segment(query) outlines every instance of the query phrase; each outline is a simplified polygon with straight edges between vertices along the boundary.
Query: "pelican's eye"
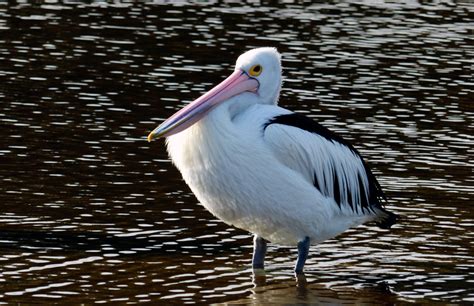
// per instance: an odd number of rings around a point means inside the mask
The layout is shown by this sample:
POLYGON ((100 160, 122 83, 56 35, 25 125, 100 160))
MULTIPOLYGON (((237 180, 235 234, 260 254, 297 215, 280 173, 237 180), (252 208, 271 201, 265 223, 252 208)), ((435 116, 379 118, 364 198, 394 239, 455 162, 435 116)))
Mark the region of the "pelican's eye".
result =
POLYGON ((259 76, 262 72, 263 70, 262 66, 257 64, 257 65, 252 66, 249 71, 249 74, 254 77, 255 77, 259 76))

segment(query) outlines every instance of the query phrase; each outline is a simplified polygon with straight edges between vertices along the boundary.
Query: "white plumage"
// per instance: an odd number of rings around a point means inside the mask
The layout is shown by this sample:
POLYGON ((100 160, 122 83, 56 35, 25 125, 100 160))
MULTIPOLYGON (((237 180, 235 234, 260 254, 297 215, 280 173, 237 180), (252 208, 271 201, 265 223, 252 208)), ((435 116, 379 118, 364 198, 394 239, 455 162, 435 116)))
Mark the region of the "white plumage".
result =
POLYGON ((276 106, 281 85, 281 68, 279 52, 272 48, 257 48, 241 55, 237 61, 235 72, 226 81, 167 120, 149 135, 149 140, 167 135, 167 147, 172 160, 197 198, 213 215, 227 223, 254 233, 257 238, 255 243, 254 268, 263 267, 263 258, 267 240, 281 245, 298 245, 299 256, 295 272, 301 272, 309 247, 309 241, 317 243, 336 236, 351 227, 375 220, 383 227, 390 227, 395 221, 395 215, 385 210, 379 201, 383 194, 376 180, 356 150, 341 138, 307 118, 276 106))

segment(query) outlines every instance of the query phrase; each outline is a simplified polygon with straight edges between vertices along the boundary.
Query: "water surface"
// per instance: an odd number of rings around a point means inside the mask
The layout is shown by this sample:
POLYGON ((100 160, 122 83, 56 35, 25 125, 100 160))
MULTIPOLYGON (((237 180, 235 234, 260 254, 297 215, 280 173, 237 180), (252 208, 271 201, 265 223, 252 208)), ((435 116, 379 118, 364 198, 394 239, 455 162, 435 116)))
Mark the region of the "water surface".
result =
POLYGON ((89 4, 65 3, 0 5, 0 79, 1 119, 0 176, 0 301, 11 303, 136 303, 140 302, 201 303, 350 303, 447 302, 468 303, 474 301, 473 137, 474 5, 467 2, 437 3, 409 1, 399 5, 376 0, 357 3, 289 4, 253 3, 242 7, 232 3, 168 4, 89 4), (146 143, 146 134, 164 119, 228 75, 239 53, 258 46, 276 46, 282 54, 285 80, 280 105, 308 115, 353 142, 368 161, 390 199, 387 207, 404 217, 390 232, 363 225, 311 249, 305 281, 296 282, 292 273, 296 249, 269 247, 266 280, 251 278, 251 235, 218 221, 199 204, 168 159, 163 142, 146 143))

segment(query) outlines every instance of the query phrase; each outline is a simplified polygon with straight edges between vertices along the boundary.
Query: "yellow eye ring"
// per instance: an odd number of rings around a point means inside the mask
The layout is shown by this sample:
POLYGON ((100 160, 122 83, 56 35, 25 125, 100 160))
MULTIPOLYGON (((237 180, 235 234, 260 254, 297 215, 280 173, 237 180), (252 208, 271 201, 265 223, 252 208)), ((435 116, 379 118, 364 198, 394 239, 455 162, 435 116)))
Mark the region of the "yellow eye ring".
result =
POLYGON ((257 64, 257 65, 252 66, 249 71, 249 74, 254 77, 255 77, 259 76, 262 72, 263 71, 263 67, 261 65, 257 64))

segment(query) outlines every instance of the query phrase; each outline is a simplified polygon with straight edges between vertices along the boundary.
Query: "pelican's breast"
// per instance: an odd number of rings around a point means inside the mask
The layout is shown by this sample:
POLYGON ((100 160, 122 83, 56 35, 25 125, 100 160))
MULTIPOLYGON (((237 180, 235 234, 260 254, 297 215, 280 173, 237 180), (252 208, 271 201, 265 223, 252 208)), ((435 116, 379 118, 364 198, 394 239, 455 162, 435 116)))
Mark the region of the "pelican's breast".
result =
POLYGON ((237 219, 241 219, 242 215, 249 214, 251 209, 242 203, 248 202, 249 192, 245 190, 249 172, 249 164, 247 158, 248 148, 233 131, 226 129, 225 125, 217 127, 217 123, 211 122, 214 116, 210 115, 186 130, 167 139, 169 153, 173 162, 180 171, 185 181, 201 203, 213 214, 227 223, 235 225, 237 219))

